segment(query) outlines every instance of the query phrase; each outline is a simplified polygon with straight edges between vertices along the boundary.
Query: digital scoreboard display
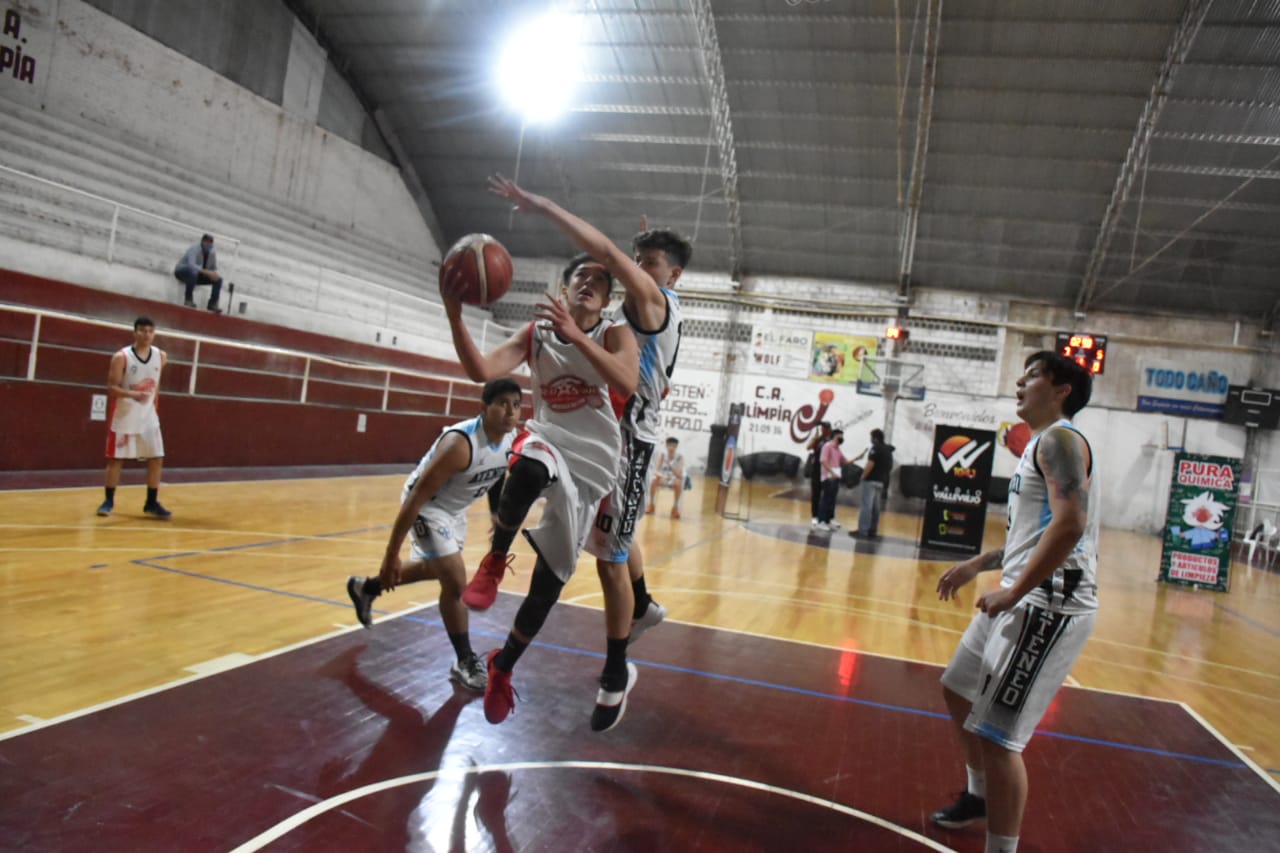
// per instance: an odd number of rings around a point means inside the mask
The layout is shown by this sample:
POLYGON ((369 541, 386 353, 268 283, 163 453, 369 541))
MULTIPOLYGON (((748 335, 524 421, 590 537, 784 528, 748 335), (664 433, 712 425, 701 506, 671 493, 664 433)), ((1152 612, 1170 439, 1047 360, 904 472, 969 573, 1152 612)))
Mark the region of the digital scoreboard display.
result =
POLYGON ((1078 332, 1061 332, 1057 333, 1057 352, 1071 359, 1093 374, 1100 375, 1104 373, 1106 356, 1107 336, 1078 332))

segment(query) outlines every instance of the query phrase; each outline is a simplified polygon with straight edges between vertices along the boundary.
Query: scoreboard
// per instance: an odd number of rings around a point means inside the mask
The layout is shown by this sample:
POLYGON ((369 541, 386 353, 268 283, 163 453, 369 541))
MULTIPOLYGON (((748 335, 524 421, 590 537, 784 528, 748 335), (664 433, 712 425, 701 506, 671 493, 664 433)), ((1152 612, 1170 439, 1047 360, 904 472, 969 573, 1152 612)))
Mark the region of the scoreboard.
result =
POLYGON ((1067 332, 1059 331, 1057 335, 1057 352, 1073 360, 1094 375, 1104 374, 1107 343, 1107 336, 1078 332, 1067 332))

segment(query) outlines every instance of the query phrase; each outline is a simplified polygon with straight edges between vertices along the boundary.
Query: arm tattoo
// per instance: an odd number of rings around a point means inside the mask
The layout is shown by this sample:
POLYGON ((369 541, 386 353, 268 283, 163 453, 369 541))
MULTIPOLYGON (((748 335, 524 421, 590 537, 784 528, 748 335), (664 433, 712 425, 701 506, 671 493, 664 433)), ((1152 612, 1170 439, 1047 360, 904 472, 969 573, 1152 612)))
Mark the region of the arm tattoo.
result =
POLYGON ((1086 466, 1080 442, 1072 431, 1067 429, 1053 429, 1046 434, 1039 445, 1040 460, 1046 479, 1050 479, 1059 497, 1064 498, 1076 497, 1082 509, 1088 510, 1088 498, 1086 466))
POLYGON ((998 549, 982 555, 979 559, 979 571, 991 571, 1001 568, 1003 561, 1004 549, 998 549))

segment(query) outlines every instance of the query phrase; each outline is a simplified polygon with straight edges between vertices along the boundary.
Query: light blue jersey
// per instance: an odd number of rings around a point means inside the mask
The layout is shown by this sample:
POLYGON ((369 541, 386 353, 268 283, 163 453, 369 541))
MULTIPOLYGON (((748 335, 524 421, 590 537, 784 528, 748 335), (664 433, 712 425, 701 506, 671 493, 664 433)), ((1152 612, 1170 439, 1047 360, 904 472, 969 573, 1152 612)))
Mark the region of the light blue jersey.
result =
POLYGON ((485 494, 505 472, 516 430, 509 431, 497 444, 490 444, 483 428, 481 415, 450 426, 443 430, 406 481, 404 495, 408 495, 422 475, 444 437, 452 433, 460 434, 469 441, 471 449, 469 465, 449 478, 425 507, 435 507, 451 516, 460 515, 476 500, 485 494))
MULTIPOLYGON (((1035 458, 1036 449, 1041 438, 1051 430, 1062 428, 1069 429, 1084 437, 1066 418, 1057 421, 1028 442, 1010 483, 1007 542, 1004 553, 1001 586, 1007 588, 1012 586, 1022 574, 1051 519, 1047 484, 1035 458)), ((1101 511, 1100 483, 1095 459, 1090 448, 1089 492, 1085 530, 1072 552, 1045 582, 1026 596, 1028 602, 1053 611, 1070 614, 1089 612, 1097 609, 1096 563, 1101 511)))
POLYGON ((628 315, 624 306, 621 313, 637 339, 639 351, 639 377, 636 390, 625 411, 622 426, 634 438, 651 444, 658 443, 661 424, 660 409, 663 400, 669 391, 682 336, 682 316, 678 297, 674 291, 662 287, 667 307, 665 319, 659 329, 651 331, 643 329, 628 315))

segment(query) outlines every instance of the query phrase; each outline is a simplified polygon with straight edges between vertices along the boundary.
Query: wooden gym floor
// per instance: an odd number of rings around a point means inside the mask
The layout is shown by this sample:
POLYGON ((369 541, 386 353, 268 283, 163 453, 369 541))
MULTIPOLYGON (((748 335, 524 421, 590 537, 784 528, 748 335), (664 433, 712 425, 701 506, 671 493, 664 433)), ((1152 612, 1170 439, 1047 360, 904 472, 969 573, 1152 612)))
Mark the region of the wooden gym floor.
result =
MULTIPOLYGON (((383 613, 372 632, 358 628, 343 588, 347 575, 375 572, 404 476, 395 475, 165 484, 160 497, 175 514, 169 523, 142 517, 142 486, 121 486, 113 518, 96 518, 100 487, 0 491, 0 609, 5 647, 0 673, 0 850, 420 849, 539 850, 982 850, 981 827, 945 833, 926 819, 964 784, 936 680, 970 616, 974 593, 955 604, 938 603, 932 586, 947 562, 921 559, 913 548, 918 519, 890 514, 878 546, 808 530, 808 504, 759 481, 737 506, 749 519, 731 522, 713 514, 714 483, 701 481, 685 500, 683 521, 666 518, 670 493, 641 528, 651 589, 670 611, 669 621, 632 648, 641 675, 624 722, 613 732, 595 736, 587 725, 603 649, 599 585, 586 560, 515 676, 523 701, 499 728, 486 724, 476 698, 445 681, 452 654, 434 608, 435 585, 409 586, 377 601, 383 613)), ((1154 582, 1160 549, 1155 538, 1107 530, 1102 545, 1099 627, 1026 754, 1032 784, 1021 850, 1280 849, 1280 632, 1277 573, 1237 562, 1227 595, 1163 587, 1154 582)), ((533 563, 522 550, 494 610, 471 618, 476 650, 500 646, 533 563)), ((468 563, 483 556, 487 517, 479 504, 472 513, 468 563)), ((986 544, 1001 541, 998 507, 986 544)))

